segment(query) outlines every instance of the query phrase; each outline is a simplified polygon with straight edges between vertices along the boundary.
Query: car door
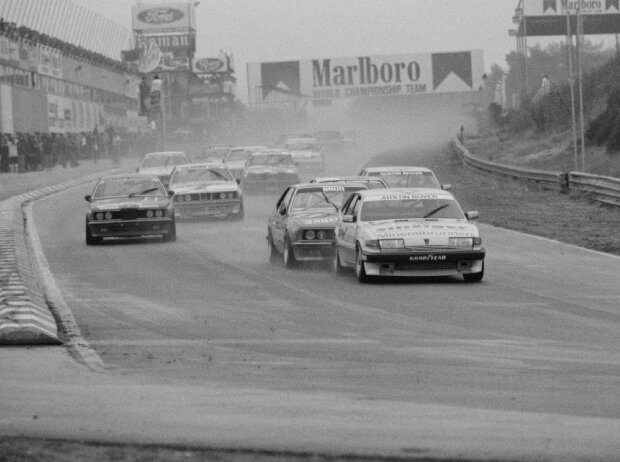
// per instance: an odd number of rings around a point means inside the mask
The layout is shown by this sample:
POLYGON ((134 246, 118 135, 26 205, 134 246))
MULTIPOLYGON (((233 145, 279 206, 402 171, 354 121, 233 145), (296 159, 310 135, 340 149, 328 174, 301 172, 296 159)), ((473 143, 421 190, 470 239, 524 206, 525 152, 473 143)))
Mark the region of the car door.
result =
POLYGON ((274 245, 279 252, 283 252, 285 233, 286 235, 286 220, 288 215, 289 203, 294 191, 294 187, 288 187, 277 202, 269 223, 269 230, 273 239, 274 245))
POLYGON ((339 252, 342 260, 343 260, 350 265, 355 261, 355 247, 357 231, 357 211, 361 202, 360 194, 353 194, 347 205, 343 210, 342 217, 338 231, 339 252))

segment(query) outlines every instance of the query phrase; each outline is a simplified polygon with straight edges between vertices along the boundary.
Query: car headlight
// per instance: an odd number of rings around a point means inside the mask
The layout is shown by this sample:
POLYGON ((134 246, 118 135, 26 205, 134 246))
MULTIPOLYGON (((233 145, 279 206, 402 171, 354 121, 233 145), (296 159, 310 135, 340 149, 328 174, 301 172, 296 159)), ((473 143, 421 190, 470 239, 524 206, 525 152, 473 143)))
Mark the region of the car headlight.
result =
POLYGON ((191 201, 191 195, 187 194, 184 196, 184 200, 187 201, 191 201))
POLYGON ((379 248, 379 240, 374 239, 372 240, 366 240, 365 243, 366 246, 372 248, 379 248))
POLYGON ((379 239, 379 244, 382 249, 391 249, 404 248, 404 240, 402 239, 381 239, 380 241, 379 239))
POLYGON ((220 199, 226 199, 227 197, 227 193, 223 192, 221 193, 220 194, 220 199))
POLYGON ((304 238, 307 240, 311 240, 315 239, 316 235, 315 231, 311 230, 306 230, 304 233, 304 238))
POLYGON ((328 235, 327 231, 323 230, 319 230, 316 234, 317 235, 317 239, 321 240, 325 240, 328 239, 328 235))
POLYGON ((163 217, 164 213, 165 212, 161 209, 157 209, 155 212, 155 216, 158 217, 163 217))
POLYGON ((104 218, 104 214, 101 212, 99 212, 95 214, 95 219, 98 220, 103 220, 104 218))
POLYGON ((152 218, 154 214, 153 210, 147 210, 146 213, 146 217, 148 218, 152 218))
POLYGON ((472 237, 450 237, 449 240, 449 245, 453 247, 463 247, 472 248, 474 243, 474 238, 472 237))
POLYGON ((112 218, 112 213, 108 211, 108 212, 105 213, 105 219, 107 220, 111 220, 112 218))

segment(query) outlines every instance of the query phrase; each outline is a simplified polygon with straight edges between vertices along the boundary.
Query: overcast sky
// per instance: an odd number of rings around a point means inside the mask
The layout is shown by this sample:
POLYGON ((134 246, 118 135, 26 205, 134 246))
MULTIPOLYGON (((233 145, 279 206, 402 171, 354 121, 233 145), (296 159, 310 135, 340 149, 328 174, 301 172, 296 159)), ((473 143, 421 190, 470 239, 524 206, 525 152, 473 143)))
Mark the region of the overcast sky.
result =
MULTIPOLYGON (((494 62, 506 68, 505 55, 515 49, 515 38, 508 35, 518 0, 201 0, 196 10, 197 22, 197 57, 216 56, 221 49, 234 55, 240 87, 244 87, 245 63, 348 56, 440 52, 480 49, 484 51, 485 70, 489 70, 494 62)), ((73 0, 131 29, 131 7, 135 0, 73 0)), ((239 87, 239 97, 243 100, 247 99, 239 87)), ((157 0, 144 0, 143 3, 152 3, 157 0)))

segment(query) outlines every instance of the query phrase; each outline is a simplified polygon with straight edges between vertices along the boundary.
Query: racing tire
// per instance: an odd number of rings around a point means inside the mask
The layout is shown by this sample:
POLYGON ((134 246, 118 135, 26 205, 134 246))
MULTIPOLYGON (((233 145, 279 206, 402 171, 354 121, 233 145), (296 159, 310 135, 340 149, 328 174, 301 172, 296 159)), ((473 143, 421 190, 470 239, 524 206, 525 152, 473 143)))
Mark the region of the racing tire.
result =
POLYGON ((163 235, 162 240, 165 242, 172 242, 176 241, 176 220, 173 220, 171 224, 169 232, 167 234, 163 235))
POLYGON ((370 278, 366 273, 365 268, 364 261, 362 260, 362 256, 361 252, 359 248, 357 248, 356 253, 356 260, 355 271, 357 279, 361 283, 365 283, 369 282, 370 278))
POLYGON ((244 219, 244 207, 243 200, 240 205, 240 208, 238 214, 236 214, 235 219, 235 220, 240 221, 244 219))
POLYGON ((277 263, 278 259, 278 254, 276 249, 272 238, 270 234, 268 234, 267 241, 267 250, 268 258, 270 263, 273 264, 277 263))
POLYGON ((288 237, 285 238, 283 253, 283 258, 285 267, 291 269, 295 267, 297 263, 292 246, 291 245, 288 237))
POLYGON ((97 245, 101 243, 102 242, 102 238, 93 236, 88 226, 88 224, 86 224, 85 231, 85 239, 86 245, 97 245))
POLYGON ((337 246, 335 246, 334 249, 332 257, 331 266, 332 272, 336 274, 340 274, 344 273, 344 268, 341 263, 337 246))
POLYGON ((465 282, 472 283, 481 282, 483 278, 484 274, 484 261, 482 265, 482 269, 480 272, 476 273, 463 274, 463 279, 464 277, 465 282))

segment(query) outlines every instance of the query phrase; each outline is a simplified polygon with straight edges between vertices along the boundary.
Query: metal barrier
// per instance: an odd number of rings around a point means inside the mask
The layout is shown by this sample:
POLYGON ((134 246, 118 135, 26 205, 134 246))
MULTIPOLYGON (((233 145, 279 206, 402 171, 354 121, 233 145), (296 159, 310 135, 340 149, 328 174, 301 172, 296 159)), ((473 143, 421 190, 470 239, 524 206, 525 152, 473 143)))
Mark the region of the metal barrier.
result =
POLYGON ((594 195, 593 198, 599 202, 615 206, 620 206, 620 178, 600 176, 578 172, 543 171, 527 169, 495 163, 474 157, 461 142, 458 136, 455 136, 450 144, 452 148, 466 166, 482 172, 505 176, 536 183, 546 188, 557 190, 577 190, 594 195))

